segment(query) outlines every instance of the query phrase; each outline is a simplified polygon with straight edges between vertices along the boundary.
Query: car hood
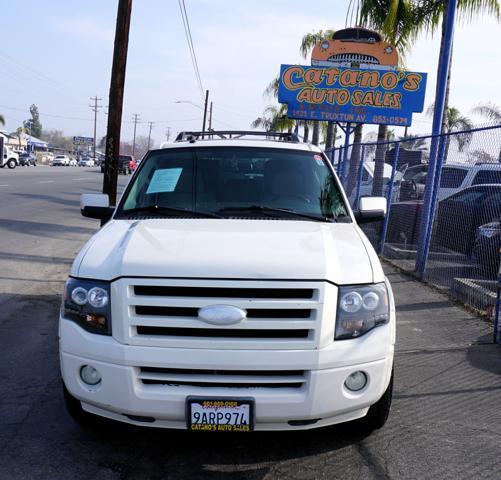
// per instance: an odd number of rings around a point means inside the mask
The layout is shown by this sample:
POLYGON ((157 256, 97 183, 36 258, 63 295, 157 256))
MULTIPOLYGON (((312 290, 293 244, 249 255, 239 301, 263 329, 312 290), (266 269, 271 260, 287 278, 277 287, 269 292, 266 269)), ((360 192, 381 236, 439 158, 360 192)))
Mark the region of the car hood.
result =
POLYGON ((383 280, 384 276, 378 259, 368 241, 355 223, 341 223, 335 224, 307 221, 268 220, 200 219, 152 219, 139 221, 121 220, 112 220, 89 240, 75 260, 71 275, 83 278, 110 280, 125 276, 245 279, 281 279, 328 280, 337 284, 369 283, 383 280))

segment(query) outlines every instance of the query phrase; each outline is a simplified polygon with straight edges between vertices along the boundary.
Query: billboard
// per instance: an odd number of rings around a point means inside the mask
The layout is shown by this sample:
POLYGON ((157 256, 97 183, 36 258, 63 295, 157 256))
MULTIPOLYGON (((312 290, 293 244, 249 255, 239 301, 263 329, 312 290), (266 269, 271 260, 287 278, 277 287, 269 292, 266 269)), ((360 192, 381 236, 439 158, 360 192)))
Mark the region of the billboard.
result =
POLYGON ((87 145, 93 145, 94 139, 91 137, 74 136, 73 138, 73 142, 74 144, 87 145))
POLYGON ((424 104, 426 74, 406 71, 386 71, 355 68, 333 67, 312 67, 296 65, 282 65, 278 93, 278 102, 288 104, 288 117, 296 119, 349 122, 403 126, 411 125, 412 112, 422 112, 424 104))
POLYGON ((411 126, 412 113, 423 112, 425 92, 427 73, 411 72, 397 69, 398 55, 396 49, 388 43, 383 41, 378 33, 364 28, 349 28, 335 32, 332 36, 319 42, 312 51, 311 66, 293 65, 282 65, 279 78, 278 101, 288 105, 288 117, 296 119, 405 126, 411 126))

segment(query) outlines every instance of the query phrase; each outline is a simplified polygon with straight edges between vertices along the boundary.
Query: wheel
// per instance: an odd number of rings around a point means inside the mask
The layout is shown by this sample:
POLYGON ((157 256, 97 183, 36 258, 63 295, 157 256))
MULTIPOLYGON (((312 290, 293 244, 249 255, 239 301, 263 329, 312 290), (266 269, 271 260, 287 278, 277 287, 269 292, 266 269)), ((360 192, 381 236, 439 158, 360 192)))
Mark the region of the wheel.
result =
POLYGON ((8 160, 7 164, 8 168, 13 169, 17 166, 17 164, 15 160, 13 159, 9 159, 11 160, 8 160))
POLYGON ((81 402, 71 395, 63 383, 63 392, 66 408, 68 412, 72 419, 78 423, 83 426, 91 426, 95 425, 96 421, 96 417, 89 413, 84 410, 81 405, 81 402))
POLYGON ((361 419, 356 421, 358 429, 364 433, 368 434, 375 430, 383 427, 387 420, 390 412, 393 390, 393 370, 392 372, 390 382, 385 392, 378 402, 371 406, 366 416, 361 419))

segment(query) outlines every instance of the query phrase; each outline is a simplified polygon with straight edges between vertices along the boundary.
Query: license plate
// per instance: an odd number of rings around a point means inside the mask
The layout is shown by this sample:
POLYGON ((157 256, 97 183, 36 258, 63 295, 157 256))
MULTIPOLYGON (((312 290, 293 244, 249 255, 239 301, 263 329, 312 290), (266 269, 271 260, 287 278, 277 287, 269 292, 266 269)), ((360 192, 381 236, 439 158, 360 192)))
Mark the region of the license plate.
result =
POLYGON ((217 399, 197 398, 191 397, 187 399, 187 424, 188 430, 195 431, 238 432, 249 432, 253 430, 254 416, 254 401, 251 399, 217 399))

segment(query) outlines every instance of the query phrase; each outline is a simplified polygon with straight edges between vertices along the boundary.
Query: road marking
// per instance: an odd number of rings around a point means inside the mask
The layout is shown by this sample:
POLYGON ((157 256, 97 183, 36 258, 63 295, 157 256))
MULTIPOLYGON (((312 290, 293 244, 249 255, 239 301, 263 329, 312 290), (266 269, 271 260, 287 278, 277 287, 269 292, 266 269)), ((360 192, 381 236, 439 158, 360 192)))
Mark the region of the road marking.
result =
POLYGON ((73 178, 72 181, 76 181, 85 180, 88 178, 86 177, 82 177, 80 178, 73 178))
POLYGON ((10 185, 6 184, 1 184, 0 187, 7 187, 10 185))
POLYGON ((48 180, 46 181, 39 181, 38 183, 42 184, 45 183, 54 183, 54 180, 48 180))

